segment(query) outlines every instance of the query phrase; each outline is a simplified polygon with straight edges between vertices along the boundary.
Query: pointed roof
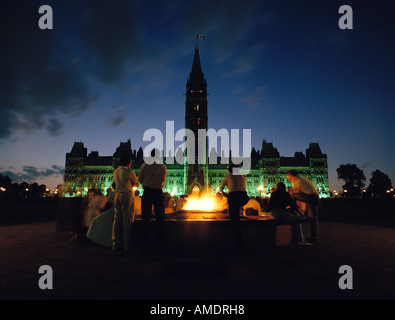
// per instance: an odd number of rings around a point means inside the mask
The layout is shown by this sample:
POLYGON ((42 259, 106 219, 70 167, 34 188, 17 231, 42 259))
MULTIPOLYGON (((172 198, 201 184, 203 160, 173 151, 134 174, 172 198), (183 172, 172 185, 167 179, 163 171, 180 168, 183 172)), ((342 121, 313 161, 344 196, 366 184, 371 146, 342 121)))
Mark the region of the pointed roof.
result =
POLYGON ((86 157, 87 155, 87 148, 85 148, 83 143, 81 142, 74 142, 74 144, 70 153, 66 153, 66 157, 86 157))
POLYGON ((127 142, 120 142, 120 144, 117 148, 114 154, 112 155, 115 157, 119 157, 125 154, 125 155, 129 155, 132 156, 131 141, 129 138, 127 142))
POLYGON ((263 139, 262 145, 261 156, 264 158, 279 158, 280 156, 278 150, 273 145, 273 143, 269 143, 264 140, 263 139))
POLYGON ((199 52, 199 50, 196 46, 195 51, 194 58, 192 68, 191 74, 194 74, 198 75, 202 74, 202 70, 201 66, 199 52))
POLYGON ((309 147, 310 148, 306 149, 306 156, 312 158, 326 158, 326 154, 323 154, 320 148, 319 143, 310 143, 309 147))
POLYGON ((195 51, 194 58, 192 66, 192 69, 190 75, 188 80, 187 78, 187 91, 189 90, 201 92, 205 92, 207 85, 206 81, 204 78, 204 73, 203 75, 200 59, 198 46, 197 48, 196 46, 195 51))

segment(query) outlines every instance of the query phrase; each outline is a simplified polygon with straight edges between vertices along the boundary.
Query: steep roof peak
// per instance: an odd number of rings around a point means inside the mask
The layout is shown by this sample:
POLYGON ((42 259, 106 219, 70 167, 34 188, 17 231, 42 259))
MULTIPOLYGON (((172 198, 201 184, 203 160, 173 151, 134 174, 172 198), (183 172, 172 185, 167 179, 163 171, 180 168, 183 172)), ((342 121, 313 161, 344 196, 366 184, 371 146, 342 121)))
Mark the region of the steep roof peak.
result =
POLYGON ((202 73, 202 69, 200 61, 199 50, 197 46, 195 49, 195 51, 194 58, 192 68, 191 74, 200 74, 202 73))

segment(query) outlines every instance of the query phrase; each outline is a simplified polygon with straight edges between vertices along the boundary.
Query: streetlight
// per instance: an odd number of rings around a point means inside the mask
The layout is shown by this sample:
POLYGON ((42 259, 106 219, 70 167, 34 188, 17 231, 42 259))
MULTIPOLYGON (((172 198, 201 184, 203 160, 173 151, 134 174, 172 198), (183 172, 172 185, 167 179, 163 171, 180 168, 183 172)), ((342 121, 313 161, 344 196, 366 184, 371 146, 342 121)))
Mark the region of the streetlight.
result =
POLYGON ((263 188, 260 184, 257 189, 260 193, 260 197, 262 197, 263 188))

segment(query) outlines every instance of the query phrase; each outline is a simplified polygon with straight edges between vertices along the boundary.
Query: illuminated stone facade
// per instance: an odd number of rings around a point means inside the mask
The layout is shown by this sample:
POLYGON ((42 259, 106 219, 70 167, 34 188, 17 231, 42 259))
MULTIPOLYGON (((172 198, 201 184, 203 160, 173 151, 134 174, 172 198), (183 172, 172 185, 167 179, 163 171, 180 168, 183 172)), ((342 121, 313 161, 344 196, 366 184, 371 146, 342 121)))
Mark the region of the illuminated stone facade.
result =
MULTIPOLYGON (((270 191, 278 181, 284 182, 286 186, 292 187, 286 178, 286 170, 296 169, 300 174, 309 178, 314 182, 322 198, 329 196, 329 191, 327 161, 327 155, 322 153, 318 143, 311 143, 305 154, 297 151, 293 157, 282 157, 272 143, 262 142, 262 149, 257 151, 253 148, 251 152, 251 170, 246 176, 247 191, 250 197, 261 196, 266 197, 270 195, 270 191)), ((130 155, 132 159, 132 168, 138 176, 140 166, 143 162, 143 152, 141 146, 138 151, 132 149, 131 141, 121 142, 112 156, 100 156, 95 150, 87 154, 87 150, 82 142, 74 142, 71 152, 66 154, 66 160, 64 182, 65 188, 77 195, 84 195, 90 187, 105 190, 112 185, 112 172, 118 166, 120 155, 125 153, 130 155)), ((206 144, 206 159, 205 164, 197 164, 198 147, 197 140, 195 138, 196 161, 194 165, 186 162, 179 164, 173 159, 162 158, 167 167, 167 177, 164 187, 164 191, 174 195, 188 194, 195 188, 217 192, 224 176, 228 173, 227 169, 229 162, 229 158, 222 157, 217 157, 217 164, 210 164, 207 157, 208 153, 206 144)), ((208 129, 207 106, 207 84, 201 67, 198 48, 196 48, 191 72, 186 84, 185 123, 185 128, 189 129, 198 137, 197 129, 208 129)), ((186 143, 186 147, 194 147, 186 143)))

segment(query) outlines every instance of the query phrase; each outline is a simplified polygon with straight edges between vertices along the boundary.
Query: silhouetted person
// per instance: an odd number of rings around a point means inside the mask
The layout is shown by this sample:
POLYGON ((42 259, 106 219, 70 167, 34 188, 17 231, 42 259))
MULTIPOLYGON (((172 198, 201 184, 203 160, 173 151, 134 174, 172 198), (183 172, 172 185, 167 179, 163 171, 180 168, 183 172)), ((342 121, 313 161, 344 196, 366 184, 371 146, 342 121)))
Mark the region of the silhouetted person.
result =
POLYGON ((297 243, 300 245, 310 245, 310 243, 304 241, 304 239, 300 222, 298 215, 299 208, 297 204, 286 190, 285 184, 282 182, 277 182, 276 187, 272 193, 268 203, 268 210, 273 217, 278 220, 287 223, 294 225, 297 238, 297 243))
POLYGON ((88 230, 86 234, 87 238, 97 244, 102 246, 111 248, 113 244, 112 235, 113 226, 114 220, 114 207, 115 191, 116 187, 114 181, 113 183, 112 191, 107 197, 104 211, 94 218, 91 222, 88 230))
POLYGON ((87 231, 89 227, 92 220, 97 216, 104 210, 106 202, 106 198, 103 195, 100 190, 97 189, 93 189, 92 194, 89 200, 88 208, 85 210, 83 218, 83 226, 84 226, 87 231))
POLYGON ((140 238, 141 242, 141 249, 146 251, 148 243, 148 229, 153 205, 155 214, 157 231, 158 241, 160 246, 163 246, 165 241, 164 230, 165 211, 164 202, 164 197, 162 189, 166 178, 166 174, 167 170, 165 165, 159 163, 159 150, 155 149, 150 153, 153 160, 152 164, 143 163, 141 166, 138 179, 142 185, 144 191, 142 197, 141 205, 142 213, 141 211, 142 219, 142 234, 140 238))
POLYGON ((245 206, 243 206, 244 211, 246 215, 260 215, 261 211, 261 206, 259 202, 255 199, 251 198, 250 199, 245 206))
POLYGON ((174 212, 174 205, 175 205, 174 201, 171 196, 167 191, 165 194, 164 192, 164 200, 165 214, 172 213, 174 212))
POLYGON ((186 200, 186 195, 182 195, 177 199, 176 204, 176 206, 175 210, 178 211, 178 210, 182 210, 183 207, 187 201, 186 200))
POLYGON ((113 243, 112 250, 121 250, 122 248, 126 251, 131 249, 131 229, 134 218, 134 201, 133 186, 138 186, 137 178, 134 172, 130 169, 131 165, 131 160, 130 156, 124 155, 120 158, 120 166, 113 171, 113 180, 116 186, 114 201, 114 219, 112 235, 113 243))
POLYGON ((224 178, 222 182, 220 188, 221 193, 226 186, 228 189, 228 194, 229 216, 231 223, 232 230, 234 235, 234 245, 236 249, 242 247, 243 243, 240 224, 240 208, 244 206, 248 202, 249 198, 246 191, 246 183, 244 175, 234 175, 233 170, 234 166, 230 165, 228 168, 229 173, 224 178))
POLYGON ((305 215, 311 219, 311 238, 307 240, 311 242, 318 242, 318 219, 317 217, 320 200, 319 199, 319 194, 315 186, 312 181, 306 178, 299 175, 296 170, 290 170, 286 173, 289 181, 293 182, 293 187, 290 191, 291 196, 295 201, 299 201, 305 203, 307 209, 302 208, 302 212, 306 210, 305 215))
POLYGON ((88 228, 85 224, 85 216, 86 216, 89 209, 89 206, 94 195, 94 189, 89 189, 82 202, 82 204, 79 212, 74 218, 73 225, 74 223, 75 230, 76 232, 74 236, 70 239, 74 242, 78 243, 80 242, 87 241, 86 233, 88 229, 88 228))
POLYGON ((135 215, 141 217, 141 201, 140 192, 139 190, 135 190, 134 195, 134 203, 135 215))

